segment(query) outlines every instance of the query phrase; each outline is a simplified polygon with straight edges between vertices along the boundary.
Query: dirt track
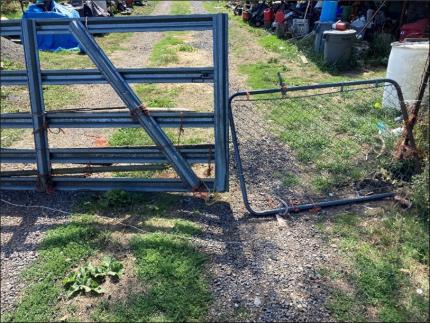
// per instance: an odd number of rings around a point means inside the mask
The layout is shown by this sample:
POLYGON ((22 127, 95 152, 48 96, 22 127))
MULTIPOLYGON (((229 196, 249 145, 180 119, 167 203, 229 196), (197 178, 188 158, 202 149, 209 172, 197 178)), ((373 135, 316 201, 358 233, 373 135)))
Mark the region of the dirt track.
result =
MULTIPOLYGON (((185 196, 177 210, 177 216, 201 223, 205 232, 195 243, 210 256, 211 260, 207 267, 211 278, 211 287, 214 301, 209 312, 208 320, 294 321, 299 320, 315 321, 320 320, 331 320, 330 314, 324 305, 327 295, 327 289, 317 271, 323 265, 333 260, 330 251, 315 228, 314 216, 310 214, 291 219, 287 222, 279 222, 274 218, 251 218, 245 212, 236 180, 232 179, 230 193, 222 194, 220 202, 212 206, 206 206, 201 200, 185 196)), ((54 213, 37 209, 18 208, 2 203, 1 207, 2 221, 2 311, 7 310, 16 299, 22 286, 19 275, 22 268, 37 257, 37 246, 46 230, 67 220, 64 216, 59 217, 54 213)), ((2 193, 2 198, 13 203, 32 205, 43 205, 69 211, 79 194, 56 193, 49 195, 30 193, 2 193)), ((149 33, 149 39, 139 35, 132 38, 133 49, 137 54, 127 58, 127 66, 135 60, 140 64, 146 60, 151 47, 161 36, 156 33, 149 33)), ((230 92, 246 88, 243 77, 238 72, 239 59, 230 53, 230 92)), ((211 39, 209 33, 197 33, 192 33, 189 43, 198 48, 199 58, 211 50, 211 39)), ((114 94, 106 96, 107 90, 103 88, 103 94, 94 95, 95 88, 88 87, 88 93, 84 95, 98 98, 97 106, 116 103, 114 94), (108 102, 104 101, 103 97, 108 97, 108 102)), ((264 54, 264 50, 250 40, 248 54, 240 58, 241 61, 254 59, 254 53, 264 54)), ((79 133, 73 132, 73 146, 85 145, 88 141, 89 132, 79 133)), ((199 94, 188 90, 177 100, 200 101, 199 94)), ((191 1, 193 13, 204 13, 202 3, 191 1)), ((160 2, 153 14, 167 11, 170 2, 160 2)), ((94 130, 92 136, 100 136, 100 130, 94 130)), ((54 142, 52 146, 61 146, 64 142, 54 142)), ((244 34, 245 42, 250 35, 244 34)))

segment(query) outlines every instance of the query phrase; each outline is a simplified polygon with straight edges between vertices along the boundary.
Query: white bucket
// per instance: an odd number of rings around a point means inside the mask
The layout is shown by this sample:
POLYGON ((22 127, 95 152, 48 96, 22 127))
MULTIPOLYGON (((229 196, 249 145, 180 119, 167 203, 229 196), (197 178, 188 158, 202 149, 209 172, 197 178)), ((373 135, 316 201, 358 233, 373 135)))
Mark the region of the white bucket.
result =
MULTIPOLYGON (((395 80, 400 86, 402 90, 404 98, 406 104, 413 104, 417 96, 428 55, 429 55, 429 42, 424 42, 395 42, 391 44, 392 48, 390 54, 387 69, 386 78, 395 80)), ((394 109, 400 110, 400 105, 398 99, 397 93, 392 86, 387 86, 384 91, 383 100, 383 107, 396 108, 394 109)), ((427 87, 423 100, 423 102, 428 102, 429 98, 429 87, 427 87)))

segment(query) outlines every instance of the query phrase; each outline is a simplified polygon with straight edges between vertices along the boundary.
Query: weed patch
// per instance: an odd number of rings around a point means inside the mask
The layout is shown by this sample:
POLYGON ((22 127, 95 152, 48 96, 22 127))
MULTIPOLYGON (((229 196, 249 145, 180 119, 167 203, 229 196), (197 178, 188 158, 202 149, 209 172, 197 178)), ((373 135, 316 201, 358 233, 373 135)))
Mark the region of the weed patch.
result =
POLYGON ((106 280, 106 277, 110 277, 114 279, 118 280, 124 271, 123 266, 119 261, 115 260, 111 257, 105 257, 100 265, 96 266, 89 264, 81 268, 76 272, 70 273, 63 281, 64 286, 67 291, 67 297, 72 297, 79 293, 79 292, 101 294, 105 292, 100 285, 106 280))

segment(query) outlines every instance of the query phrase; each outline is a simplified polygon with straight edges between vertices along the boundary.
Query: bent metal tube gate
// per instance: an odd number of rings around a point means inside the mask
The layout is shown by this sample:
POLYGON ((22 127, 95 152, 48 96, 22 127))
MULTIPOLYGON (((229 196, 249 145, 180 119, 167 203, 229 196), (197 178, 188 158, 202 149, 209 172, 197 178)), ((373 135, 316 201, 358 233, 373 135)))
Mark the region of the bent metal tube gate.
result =
POLYGON ((222 192, 228 190, 228 71, 227 16, 223 14, 209 15, 100 18, 90 18, 84 21, 77 19, 30 19, 2 21, 0 36, 21 36, 25 54, 26 71, 1 71, 1 85, 28 85, 30 95, 31 113, 9 113, 1 115, 1 128, 33 128, 35 149, 1 149, 1 163, 36 163, 37 171, 10 171, 2 173, 0 180, 0 188, 4 190, 35 190, 48 192, 52 190, 99 190, 122 189, 130 191, 215 191, 222 192), (213 67, 116 69, 109 59, 93 38, 92 34, 119 32, 184 31, 212 30, 213 40, 213 67), (180 112, 152 112, 146 108, 128 83, 214 83, 214 113, 180 112), (109 83, 130 112, 44 112, 43 85, 86 84, 109 83), (47 132, 49 128, 80 128, 135 127, 142 126, 156 146, 124 148, 49 148, 47 132), (71 33, 98 69, 72 70, 55 70, 43 71, 40 67, 37 45, 37 34, 60 34, 71 33), (92 171, 138 170, 146 165, 91 167, 98 163, 152 163, 146 167, 154 167, 153 163, 168 164, 176 171, 180 179, 158 178, 143 179, 137 178, 87 178, 69 175, 85 169, 52 169, 52 163, 71 163, 88 165, 92 171), (214 128, 215 145, 198 145, 174 146, 161 127, 195 127, 214 128), (215 178, 201 180, 190 166, 195 163, 203 163, 214 159, 215 167, 215 178))

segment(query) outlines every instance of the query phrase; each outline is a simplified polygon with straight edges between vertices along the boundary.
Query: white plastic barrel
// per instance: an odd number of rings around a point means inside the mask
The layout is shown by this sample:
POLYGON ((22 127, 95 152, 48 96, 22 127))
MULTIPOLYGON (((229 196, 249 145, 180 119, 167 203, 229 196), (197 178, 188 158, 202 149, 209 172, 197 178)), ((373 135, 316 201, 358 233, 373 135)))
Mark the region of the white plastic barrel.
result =
MULTIPOLYGON (((387 69, 386 78, 395 80, 401 87, 406 105, 407 104, 413 104, 417 96, 429 51, 429 41, 421 41, 419 42, 395 42, 391 44, 392 48, 390 54, 387 69)), ((397 93, 392 86, 387 86, 384 91, 383 98, 383 106, 400 110, 400 105, 398 99, 397 93)), ((428 102, 429 98, 429 87, 427 87, 423 100, 423 102, 428 102)))

